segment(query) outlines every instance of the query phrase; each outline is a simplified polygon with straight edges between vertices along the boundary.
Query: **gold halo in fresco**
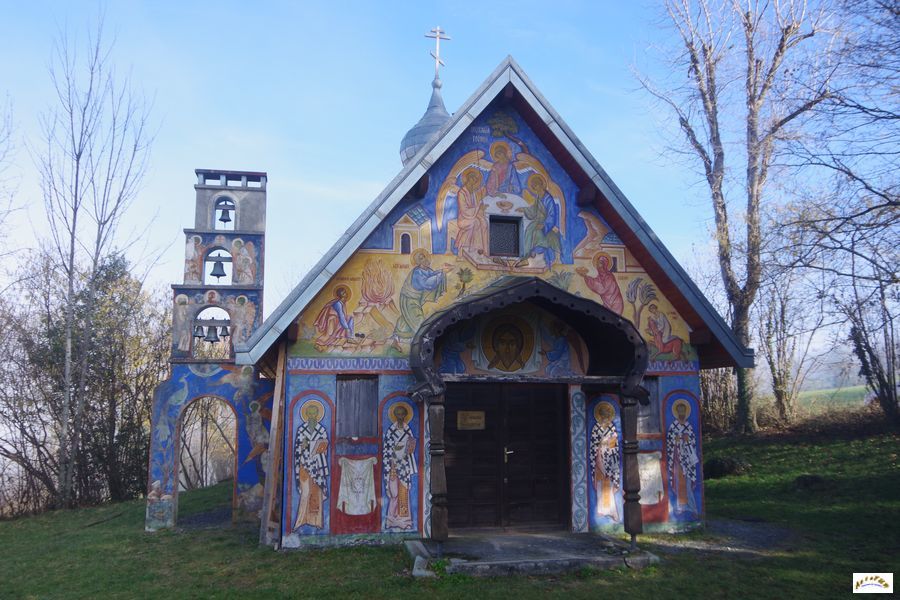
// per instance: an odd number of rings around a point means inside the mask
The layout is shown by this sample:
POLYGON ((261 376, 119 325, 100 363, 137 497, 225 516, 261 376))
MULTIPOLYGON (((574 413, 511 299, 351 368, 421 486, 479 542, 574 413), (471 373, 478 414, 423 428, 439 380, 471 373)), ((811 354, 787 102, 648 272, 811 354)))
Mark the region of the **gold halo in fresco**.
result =
POLYGON ((483 178, 481 171, 475 167, 469 167, 462 172, 461 176, 461 180, 463 187, 467 187, 467 183, 470 177, 475 177, 479 185, 481 185, 483 178))
POLYGON ((614 267, 614 261, 612 257, 608 253, 604 252, 599 252, 594 256, 593 260, 593 264, 598 271, 600 270, 599 264, 601 259, 605 258, 607 262, 607 270, 612 271, 614 267))
POLYGON ((502 148, 505 149, 508 161, 512 159, 512 155, 510 147, 506 142, 502 141, 498 141, 491 144, 490 149, 490 155, 492 159, 497 160, 497 154, 498 150, 502 148))
POLYGON ((413 410, 411 405, 404 401, 398 401, 389 408, 388 413, 389 418, 393 423, 397 423, 398 417, 394 414, 396 409, 399 407, 404 407, 407 411, 406 417, 405 417, 400 425, 404 425, 408 423, 412 418, 413 414, 413 410))
POLYGON ((677 419, 679 418, 677 409, 680 405, 685 407, 685 420, 690 416, 691 412, 691 408, 690 403, 683 399, 678 399, 673 403, 672 408, 672 412, 673 416, 677 419))
POLYGON ((419 249, 414 250, 410 256, 410 264, 414 267, 418 265, 419 261, 419 257, 423 257, 428 258, 428 254, 426 250, 422 248, 417 248, 419 249))
POLYGON ((323 404, 319 400, 313 399, 309 399, 302 404, 300 410, 300 417, 304 422, 308 422, 308 419, 306 415, 307 410, 314 407, 318 409, 317 421, 321 421, 325 414, 325 410, 323 404))
POLYGON ((488 368, 508 372, 518 371, 525 367, 534 349, 534 333, 530 324, 520 317, 513 315, 502 315, 491 320, 483 330, 481 339, 482 351, 488 362, 488 368))
POLYGON ((611 403, 607 401, 600 401, 594 409, 594 416, 597 422, 603 423, 611 421, 615 418, 615 409, 611 403))
POLYGON ((345 301, 350 299, 352 296, 352 291, 350 287, 346 285, 341 284, 334 288, 333 293, 335 299, 340 299, 340 292, 343 291, 345 292, 344 299, 345 301))
POLYGON ((535 193, 538 193, 538 190, 545 191, 547 187, 547 183, 546 179, 542 174, 538 173, 532 173, 527 180, 527 185, 528 189, 535 193))

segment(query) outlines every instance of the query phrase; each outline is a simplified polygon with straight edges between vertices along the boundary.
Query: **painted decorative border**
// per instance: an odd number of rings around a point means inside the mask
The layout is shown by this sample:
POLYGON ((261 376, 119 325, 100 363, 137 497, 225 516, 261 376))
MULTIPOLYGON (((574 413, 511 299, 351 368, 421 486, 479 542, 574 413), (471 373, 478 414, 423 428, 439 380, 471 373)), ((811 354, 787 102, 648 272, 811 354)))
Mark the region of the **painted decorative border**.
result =
POLYGON ((585 395, 577 386, 572 386, 571 391, 571 419, 570 423, 571 447, 571 491, 572 507, 571 516, 573 532, 588 532, 587 461, 585 395))
POLYGON ((373 371, 377 372, 390 371, 410 371, 409 360, 404 358, 363 357, 318 358, 292 357, 287 359, 287 370, 292 371, 300 370, 313 371, 334 371, 338 372, 353 371, 373 371))

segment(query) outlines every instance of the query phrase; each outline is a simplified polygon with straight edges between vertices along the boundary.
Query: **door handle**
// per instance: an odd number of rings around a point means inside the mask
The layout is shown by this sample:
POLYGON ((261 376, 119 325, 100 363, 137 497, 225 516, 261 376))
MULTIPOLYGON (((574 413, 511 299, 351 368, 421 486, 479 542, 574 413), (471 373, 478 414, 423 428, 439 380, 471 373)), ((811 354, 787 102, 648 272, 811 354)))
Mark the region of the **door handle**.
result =
POLYGON ((515 453, 513 450, 508 450, 508 448, 504 446, 504 463, 508 463, 508 456, 515 453))

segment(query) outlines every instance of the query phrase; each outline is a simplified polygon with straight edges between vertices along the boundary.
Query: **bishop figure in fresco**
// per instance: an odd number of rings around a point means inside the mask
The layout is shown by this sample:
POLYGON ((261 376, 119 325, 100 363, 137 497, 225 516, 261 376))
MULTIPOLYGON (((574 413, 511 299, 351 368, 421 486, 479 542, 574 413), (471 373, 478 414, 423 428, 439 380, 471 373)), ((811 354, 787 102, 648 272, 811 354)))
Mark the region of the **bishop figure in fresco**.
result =
POLYGON ((591 432, 590 456, 591 468, 597 498, 596 512, 598 516, 608 517, 614 521, 619 522, 618 507, 616 501, 616 494, 620 488, 619 436, 614 423, 615 411, 610 402, 599 402, 595 410, 595 423, 591 432))
POLYGON ((418 471, 415 453, 417 442, 409 425, 412 415, 410 408, 405 402, 399 402, 391 408, 389 414, 391 423, 384 435, 383 444, 383 463, 386 475, 387 515, 385 522, 385 529, 411 530, 413 526, 409 494, 413 479, 418 471))
POLYGON ((327 496, 329 471, 328 456, 328 433, 319 421, 324 414, 324 408, 321 403, 315 400, 309 400, 301 408, 302 424, 297 428, 294 445, 294 469, 300 496, 294 530, 306 525, 321 529, 324 525, 324 513, 327 496))
POLYGON ((690 405, 686 400, 680 399, 673 402, 672 411, 675 419, 668 428, 666 439, 666 448, 668 459, 669 483, 670 496, 675 499, 674 514, 685 514, 689 516, 699 516, 694 495, 694 491, 697 483, 697 468, 699 461, 697 450, 697 441, 694 429, 688 419, 690 415, 690 405))

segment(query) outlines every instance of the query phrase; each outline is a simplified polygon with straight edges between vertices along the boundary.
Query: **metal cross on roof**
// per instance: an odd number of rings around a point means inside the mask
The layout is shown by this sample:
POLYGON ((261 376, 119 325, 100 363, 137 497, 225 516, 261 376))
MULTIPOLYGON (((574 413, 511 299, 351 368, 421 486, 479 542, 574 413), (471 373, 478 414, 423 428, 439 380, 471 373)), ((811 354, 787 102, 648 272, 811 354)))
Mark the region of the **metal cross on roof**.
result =
POLYGON ((435 60, 435 79, 439 79, 439 70, 440 66, 445 66, 445 64, 440 57, 440 40, 451 40, 451 37, 445 35, 446 32, 441 29, 439 25, 431 30, 431 33, 425 34, 425 37, 435 39, 435 51, 430 53, 435 60))

